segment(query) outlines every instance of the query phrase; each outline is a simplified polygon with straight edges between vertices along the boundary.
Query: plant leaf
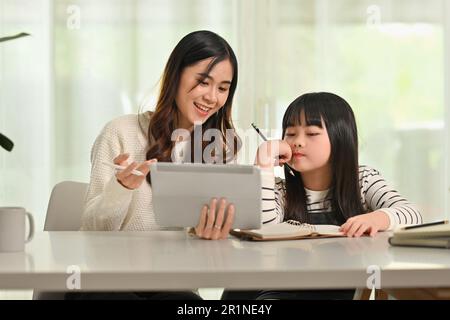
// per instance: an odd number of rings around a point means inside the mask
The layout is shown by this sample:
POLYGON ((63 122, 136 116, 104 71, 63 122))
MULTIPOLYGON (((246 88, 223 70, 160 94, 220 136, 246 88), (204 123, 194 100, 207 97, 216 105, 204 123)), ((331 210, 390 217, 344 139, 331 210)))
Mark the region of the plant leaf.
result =
POLYGON ((0 38, 0 42, 4 42, 12 40, 23 37, 28 36, 30 36, 30 34, 26 33, 19 33, 19 34, 12 36, 2 37, 0 38))
POLYGON ((8 138, 2 134, 0 132, 0 146, 4 148, 5 150, 10 151, 13 149, 14 145, 14 143, 8 138))

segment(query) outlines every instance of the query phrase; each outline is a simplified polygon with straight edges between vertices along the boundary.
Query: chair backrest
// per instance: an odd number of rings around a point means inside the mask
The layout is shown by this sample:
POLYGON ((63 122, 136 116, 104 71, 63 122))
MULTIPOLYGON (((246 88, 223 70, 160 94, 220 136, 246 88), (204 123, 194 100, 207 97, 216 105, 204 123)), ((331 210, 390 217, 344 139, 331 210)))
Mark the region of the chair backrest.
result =
MULTIPOLYGON (((87 190, 88 184, 79 182, 67 181, 56 184, 52 191, 49 202, 44 227, 44 231, 78 231, 81 226, 81 218, 84 204, 84 200, 87 190)), ((34 290, 33 295, 33 300, 60 300, 64 299, 65 292, 51 292, 34 290)))
POLYGON ((76 231, 80 229, 81 225, 81 218, 83 210, 85 197, 87 190, 88 184, 79 182, 69 181, 64 181, 55 185, 52 191, 49 202, 47 212, 44 228, 44 231, 76 231))

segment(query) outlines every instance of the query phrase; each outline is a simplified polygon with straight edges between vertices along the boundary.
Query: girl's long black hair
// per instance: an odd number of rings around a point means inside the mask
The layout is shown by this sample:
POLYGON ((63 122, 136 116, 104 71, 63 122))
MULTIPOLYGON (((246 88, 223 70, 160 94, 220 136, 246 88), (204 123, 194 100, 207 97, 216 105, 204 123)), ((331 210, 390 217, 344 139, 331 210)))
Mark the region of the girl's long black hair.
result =
MULTIPOLYGON (((331 186, 327 198, 331 199, 332 210, 344 221, 348 218, 363 213, 359 183, 358 146, 357 128, 354 114, 349 104, 342 98, 335 94, 324 92, 308 93, 300 96, 289 105, 284 115, 282 125, 282 136, 283 140, 287 127, 301 125, 301 115, 303 111, 307 125, 313 125, 323 128, 322 120, 326 127, 330 141, 331 147, 330 161, 332 172, 331 186)), ((285 220, 292 219, 308 223, 306 194, 300 172, 295 172, 295 176, 290 175, 285 165, 286 189, 285 220)))

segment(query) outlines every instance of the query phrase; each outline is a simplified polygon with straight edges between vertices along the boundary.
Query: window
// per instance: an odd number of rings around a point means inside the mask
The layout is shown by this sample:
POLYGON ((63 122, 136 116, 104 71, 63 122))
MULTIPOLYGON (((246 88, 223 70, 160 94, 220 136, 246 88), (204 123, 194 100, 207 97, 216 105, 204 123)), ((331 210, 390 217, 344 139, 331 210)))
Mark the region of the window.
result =
MULTIPOLYGON (((10 34, 26 31, 34 36, 0 46, 0 129, 17 143, 12 153, 0 152, 0 202, 5 205, 25 206, 37 216, 38 228, 43 225, 48 199, 52 186, 62 180, 88 181, 90 170, 90 150, 95 138, 106 122, 122 114, 138 112, 139 108, 151 108, 156 100, 158 82, 170 52, 181 37, 193 30, 210 29, 224 36, 236 51, 240 68, 238 91, 235 99, 234 114, 235 123, 242 131, 249 130, 252 121, 276 138, 281 126, 281 118, 288 104, 300 94, 310 91, 332 91, 344 97, 355 110, 359 127, 361 162, 378 168, 390 183, 412 201, 418 203, 427 221, 442 218, 448 201, 446 164, 449 160, 445 147, 448 143, 446 127, 445 87, 446 69, 444 50, 450 36, 443 12, 450 12, 444 0, 380 0, 368 1, 346 0, 182 0, 90 1, 86 0, 32 1, 0 0, 0 34, 10 34)), ((254 147, 248 146, 245 162, 253 163, 254 147)))

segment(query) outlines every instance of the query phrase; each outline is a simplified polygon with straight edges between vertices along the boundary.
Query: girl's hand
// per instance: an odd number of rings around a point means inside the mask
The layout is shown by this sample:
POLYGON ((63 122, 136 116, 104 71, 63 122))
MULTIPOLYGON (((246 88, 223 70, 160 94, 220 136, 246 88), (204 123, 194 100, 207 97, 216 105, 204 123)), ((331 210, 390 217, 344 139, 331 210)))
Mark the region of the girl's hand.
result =
POLYGON ((385 212, 379 211, 375 211, 370 213, 360 215, 350 218, 340 227, 340 231, 344 233, 348 237, 359 237, 365 233, 368 233, 372 237, 376 235, 378 231, 383 231, 388 229, 390 222, 389 218, 385 212))
POLYGON ((144 162, 140 164, 135 162, 128 164, 127 160, 130 155, 125 153, 118 156, 113 160, 114 164, 120 165, 126 167, 125 169, 116 173, 116 177, 119 183, 126 188, 132 190, 139 188, 145 179, 150 170, 150 164, 158 161, 156 159, 152 159, 144 162), (143 173, 143 176, 138 176, 130 173, 135 169, 143 173))
POLYGON ((255 164, 262 168, 272 168, 276 165, 282 166, 283 165, 290 160, 292 156, 292 152, 291 148, 287 142, 283 140, 271 140, 263 143, 259 146, 255 160, 255 164))
POLYGON ((226 239, 232 226, 234 219, 235 209, 233 203, 226 207, 227 203, 226 199, 222 198, 218 202, 216 198, 212 198, 210 202, 209 211, 207 205, 204 205, 202 209, 200 219, 198 224, 195 228, 195 234, 199 237, 203 239, 209 239, 213 240, 222 239, 226 239), (227 216, 224 222, 225 211, 227 212, 227 216))

